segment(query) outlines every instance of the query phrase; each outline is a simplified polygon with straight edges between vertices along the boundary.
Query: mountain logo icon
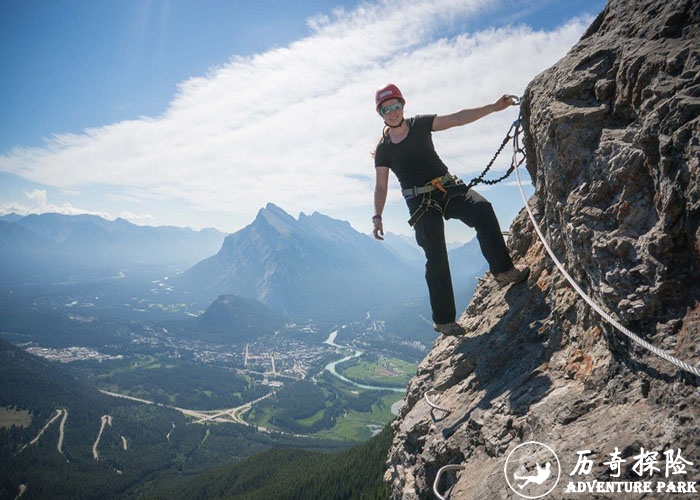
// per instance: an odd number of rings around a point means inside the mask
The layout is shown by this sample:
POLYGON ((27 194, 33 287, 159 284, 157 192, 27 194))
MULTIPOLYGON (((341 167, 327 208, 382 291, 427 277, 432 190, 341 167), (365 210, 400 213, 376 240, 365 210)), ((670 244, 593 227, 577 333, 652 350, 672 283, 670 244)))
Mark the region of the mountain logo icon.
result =
POLYGON ((536 441, 529 441, 519 445, 511 451, 506 460, 504 471, 508 486, 520 497, 531 499, 541 498, 551 493, 558 483, 561 475, 561 467, 558 457, 551 447, 536 441))

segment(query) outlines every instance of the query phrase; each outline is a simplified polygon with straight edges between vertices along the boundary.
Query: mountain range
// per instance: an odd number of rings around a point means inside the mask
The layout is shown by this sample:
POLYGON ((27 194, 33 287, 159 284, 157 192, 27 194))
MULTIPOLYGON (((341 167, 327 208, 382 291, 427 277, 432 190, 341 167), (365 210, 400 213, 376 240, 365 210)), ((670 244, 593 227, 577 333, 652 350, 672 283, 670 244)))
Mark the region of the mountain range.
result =
MULTIPOLYGON (((255 299, 286 315, 296 317, 337 318, 352 317, 392 305, 413 301, 426 295, 422 269, 422 256, 420 250, 399 237, 391 238, 388 244, 379 242, 367 235, 355 231, 347 222, 334 219, 316 212, 311 215, 302 214, 296 219, 274 204, 268 204, 258 214, 251 224, 226 238, 219 252, 189 269, 173 282, 175 286, 183 286, 193 294, 202 293, 212 299, 222 294, 231 294, 255 299)), ((482 270, 484 260, 469 259, 474 274, 482 270)))
POLYGON ((137 226, 123 219, 111 221, 92 215, 65 215, 53 213, 23 216, 12 214, 0 217, 0 285, 45 284, 60 281, 71 281, 76 282, 113 276, 126 270, 139 271, 155 270, 162 272, 169 268, 185 269, 218 249, 225 235, 214 229, 195 231, 188 228, 137 226))
POLYGON ((213 298, 222 294, 231 294, 255 299, 289 316, 320 316, 325 317, 361 313, 389 297, 393 300, 418 296, 423 290, 419 288, 415 268, 369 237, 354 230, 349 223, 333 219, 316 212, 309 216, 302 213, 297 220, 276 205, 270 204, 261 209, 251 224, 226 238, 219 252, 197 264, 173 281, 175 286, 183 286, 194 294, 200 293, 213 298))
MULTIPOLYGON (((419 247, 407 238, 388 233, 383 243, 353 229, 349 223, 316 212, 295 218, 276 205, 270 203, 261 209, 251 224, 228 236, 214 229, 195 231, 186 228, 137 226, 122 219, 111 221, 92 215, 69 216, 49 213, 24 217, 13 214, 0 217, 0 285, 76 283, 126 274, 146 273, 150 276, 168 273, 177 296, 207 307, 221 296, 235 296, 258 301, 278 313, 292 317, 311 317, 338 320, 373 311, 420 309, 416 314, 424 314, 427 293, 423 278, 423 255, 419 247), (187 270, 173 276, 172 271, 187 270)), ((487 267, 475 240, 450 251, 456 294, 468 298, 476 285, 475 277, 483 273, 487 267)))

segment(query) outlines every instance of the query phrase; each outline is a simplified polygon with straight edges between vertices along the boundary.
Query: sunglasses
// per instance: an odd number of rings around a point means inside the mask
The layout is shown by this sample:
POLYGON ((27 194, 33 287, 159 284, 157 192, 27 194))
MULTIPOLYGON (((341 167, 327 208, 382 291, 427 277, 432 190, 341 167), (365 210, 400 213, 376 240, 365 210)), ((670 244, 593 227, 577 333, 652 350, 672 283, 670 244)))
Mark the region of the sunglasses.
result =
POLYGON ((403 106, 404 105, 400 102, 395 103, 395 104, 383 107, 380 108, 380 113, 383 117, 384 116, 394 111, 402 110, 403 106))

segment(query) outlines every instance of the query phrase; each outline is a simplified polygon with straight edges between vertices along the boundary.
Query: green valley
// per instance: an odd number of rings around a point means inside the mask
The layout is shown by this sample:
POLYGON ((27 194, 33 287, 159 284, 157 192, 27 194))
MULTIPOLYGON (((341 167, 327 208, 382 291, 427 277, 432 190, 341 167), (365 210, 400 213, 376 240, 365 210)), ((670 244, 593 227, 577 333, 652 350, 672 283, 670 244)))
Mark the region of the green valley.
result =
MULTIPOLYGON (((107 284, 97 284, 83 288, 75 286, 14 290, 0 303, 0 459, 0 498, 14 498, 22 490, 27 498, 78 499, 111 499, 164 498, 162 492, 182 482, 195 491, 201 474, 214 474, 222 467, 251 467, 250 463, 281 452, 287 462, 275 465, 271 481, 289 482, 289 477, 316 477, 304 468, 310 463, 331 464, 348 460, 356 446, 371 445, 394 417, 403 399, 405 386, 425 348, 415 340, 407 342, 388 332, 384 322, 369 317, 339 325, 311 321, 282 323, 271 317, 257 333, 249 328, 238 341, 238 308, 248 304, 224 299, 214 308, 193 317, 194 304, 174 308, 150 307, 148 296, 133 295, 126 301, 107 284)), ((373 491, 385 491, 380 479, 384 465, 378 453, 373 491)), ((289 483, 289 491, 304 491, 308 484, 304 485, 289 483)), ((154 300, 163 303, 160 289, 154 300)))

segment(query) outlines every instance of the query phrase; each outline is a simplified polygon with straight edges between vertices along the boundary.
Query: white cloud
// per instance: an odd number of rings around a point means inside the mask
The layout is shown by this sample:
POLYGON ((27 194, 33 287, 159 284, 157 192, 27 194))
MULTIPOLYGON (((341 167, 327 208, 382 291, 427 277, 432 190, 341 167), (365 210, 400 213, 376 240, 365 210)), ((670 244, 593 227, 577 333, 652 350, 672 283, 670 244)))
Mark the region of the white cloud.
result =
POLYGON ((9 213, 16 213, 20 215, 36 214, 49 212, 70 215, 76 215, 89 213, 103 217, 108 218, 108 214, 101 212, 92 212, 72 206, 69 202, 62 205, 57 205, 49 202, 47 191, 40 189, 36 189, 29 192, 24 193, 26 201, 23 203, 12 203, 0 205, 0 213, 6 214, 9 213))
POLYGON ((149 214, 137 214, 130 211, 122 211, 115 217, 104 211, 96 211, 75 207, 70 203, 64 203, 60 205, 50 202, 48 192, 42 189, 36 189, 28 192, 24 192, 25 202, 0 203, 0 215, 15 213, 19 215, 23 215, 49 213, 55 213, 67 215, 75 215, 86 214, 95 215, 110 220, 120 217, 135 224, 148 224, 153 222, 153 217, 149 214))
POLYGON ((153 221, 153 217, 149 214, 136 214, 132 212, 128 211, 123 211, 118 214, 118 217, 138 225, 150 225, 153 221))
MULTIPOLYGON (((370 154, 381 130, 381 121, 374 112, 373 90, 390 80, 400 85, 407 98, 407 113, 442 113, 493 102, 501 93, 521 94, 529 81, 563 55, 587 26, 587 20, 575 21, 548 34, 516 26, 439 39, 440 31, 461 32, 460 24, 489 3, 479 1, 441 0, 361 5, 354 11, 337 10, 331 17, 309 19, 312 35, 291 45, 247 58, 236 57, 205 75, 182 82, 170 106, 162 116, 114 123, 75 134, 55 135, 39 148, 16 148, 0 157, 0 170, 34 182, 63 189, 107 188, 115 196, 125 196, 150 202, 175 201, 203 213, 223 212, 247 222, 269 200, 293 213, 297 211, 335 213, 361 211, 363 218, 370 212, 374 175, 370 154)), ((441 155, 452 170, 464 177, 480 172, 501 141, 516 113, 514 108, 470 126, 436 135, 435 142, 441 155)), ((389 201, 401 203, 395 189, 389 201)), ((43 203, 35 194, 34 206, 43 203)))

